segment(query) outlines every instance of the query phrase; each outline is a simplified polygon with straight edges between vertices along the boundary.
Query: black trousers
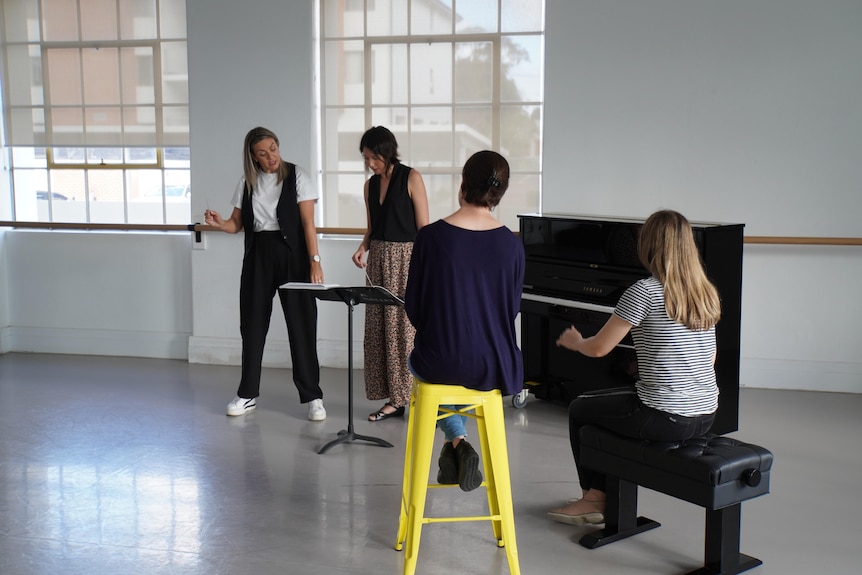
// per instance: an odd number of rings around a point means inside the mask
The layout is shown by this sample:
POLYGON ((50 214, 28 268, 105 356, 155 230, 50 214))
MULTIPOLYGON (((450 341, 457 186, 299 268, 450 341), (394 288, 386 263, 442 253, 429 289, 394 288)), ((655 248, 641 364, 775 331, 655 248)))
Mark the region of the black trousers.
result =
POLYGON ((307 254, 293 254, 279 232, 256 232, 251 247, 243 260, 240 290, 240 329, 242 340, 242 374, 237 396, 251 398, 259 396, 263 352, 271 318, 274 295, 278 293, 287 326, 294 382, 299 392, 301 402, 305 403, 323 397, 319 383, 320 371, 316 345, 317 333, 317 303, 313 295, 292 290, 278 290, 279 286, 289 281, 309 281, 309 264, 307 254))
POLYGON ((573 400, 568 409, 570 442, 578 473, 581 488, 585 491, 589 489, 605 490, 605 476, 582 466, 580 460, 579 432, 582 427, 590 424, 599 426, 624 436, 653 441, 680 441, 705 434, 713 424, 715 414, 690 417, 685 417, 651 408, 641 403, 634 386, 593 391, 583 394, 573 400))

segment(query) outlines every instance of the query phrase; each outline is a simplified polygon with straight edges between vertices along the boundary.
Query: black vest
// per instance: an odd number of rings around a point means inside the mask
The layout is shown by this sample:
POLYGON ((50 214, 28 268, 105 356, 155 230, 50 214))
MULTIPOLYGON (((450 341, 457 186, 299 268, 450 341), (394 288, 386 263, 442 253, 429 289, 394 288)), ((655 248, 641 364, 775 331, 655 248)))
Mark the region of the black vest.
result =
MULTIPOLYGON (((295 165, 288 163, 289 171, 282 184, 282 189, 276 209, 276 214, 281 236, 288 246, 291 254, 290 263, 291 281, 310 281, 310 261, 297 199, 295 165)), ((246 183, 243 195, 241 213, 245 244, 245 257, 251 251, 254 241, 254 216, 250 186, 246 183)))

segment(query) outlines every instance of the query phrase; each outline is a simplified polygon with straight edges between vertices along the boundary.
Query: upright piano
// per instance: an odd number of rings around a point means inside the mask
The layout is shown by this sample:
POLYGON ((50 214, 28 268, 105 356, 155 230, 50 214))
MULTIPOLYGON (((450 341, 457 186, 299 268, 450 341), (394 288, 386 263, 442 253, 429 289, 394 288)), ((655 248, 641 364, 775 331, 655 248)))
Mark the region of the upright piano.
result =
MULTIPOLYGON (((521 344, 524 361, 525 389, 540 399, 567 404, 582 392, 634 383, 637 376, 636 356, 630 334, 605 358, 590 358, 555 345, 559 334, 573 324, 586 336, 594 335, 606 322, 622 293, 634 282, 649 275, 640 263, 637 254, 637 236, 644 219, 538 213, 519 215, 519 229, 526 253, 525 279, 521 307, 521 344)), ((720 391, 719 406, 712 432, 722 434, 738 430, 743 224, 731 224, 692 222, 694 235, 707 275, 718 289, 722 305, 722 317, 716 329, 717 344, 716 375, 720 391)), ((512 400, 518 408, 524 405, 526 394, 512 400)))

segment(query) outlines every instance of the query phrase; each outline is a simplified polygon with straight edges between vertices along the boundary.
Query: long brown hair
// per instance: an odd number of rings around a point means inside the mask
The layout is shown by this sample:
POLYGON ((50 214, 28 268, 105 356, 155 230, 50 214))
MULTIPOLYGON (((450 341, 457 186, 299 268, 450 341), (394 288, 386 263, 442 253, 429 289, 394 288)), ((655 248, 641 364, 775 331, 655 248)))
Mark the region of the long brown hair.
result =
POLYGON ((664 210, 653 213, 641 228, 638 243, 639 259, 649 272, 659 279, 664 288, 666 314, 675 321, 695 330, 706 330, 718 323, 721 313, 720 298, 715 287, 706 276, 689 221, 681 214, 671 210, 664 210))
MULTIPOLYGON (((272 138, 278 147, 279 140, 275 133, 268 129, 261 127, 256 127, 249 131, 245 138, 243 156, 243 167, 245 179, 248 186, 249 194, 256 187, 259 168, 254 158, 253 146, 264 139, 272 138)), ((289 167, 282 157, 281 163, 277 172, 277 182, 280 184, 289 173, 289 167)))

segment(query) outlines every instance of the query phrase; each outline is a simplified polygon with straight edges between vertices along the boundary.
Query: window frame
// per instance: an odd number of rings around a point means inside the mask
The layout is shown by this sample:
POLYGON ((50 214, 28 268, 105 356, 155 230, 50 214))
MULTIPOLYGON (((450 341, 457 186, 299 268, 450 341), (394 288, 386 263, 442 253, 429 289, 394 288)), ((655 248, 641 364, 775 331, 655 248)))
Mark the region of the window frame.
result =
MULTIPOLYGON (((535 182, 535 190, 522 195, 535 200, 525 211, 538 211, 541 205, 543 96, 540 88, 538 100, 504 100, 503 87, 504 60, 506 38, 541 37, 538 67, 540 77, 544 76, 544 16, 539 30, 502 31, 504 0, 497 0, 497 26, 495 31, 458 31, 458 19, 453 17, 450 30, 443 33, 411 33, 410 28, 412 2, 408 5, 407 34, 369 34, 368 24, 370 13, 368 7, 362 15, 362 36, 327 32, 329 10, 339 8, 335 1, 319 0, 319 44, 317 52, 320 84, 317 96, 319 113, 319 154, 324 226, 365 227, 364 203, 361 223, 354 214, 353 221, 345 220, 339 204, 347 197, 355 194, 352 183, 348 191, 333 183, 342 180, 365 181, 370 174, 361 165, 358 136, 355 142, 357 165, 353 168, 343 167, 346 162, 353 163, 337 148, 344 148, 346 144, 340 136, 342 132, 329 124, 329 119, 342 113, 361 114, 365 128, 381 123, 392 130, 398 140, 402 162, 420 170, 426 180, 438 176, 452 178, 451 202, 448 207, 436 206, 429 196, 432 221, 449 213, 458 207, 455 193, 465 157, 458 162, 454 159, 458 130, 457 113, 473 106, 488 110, 490 115, 489 134, 480 134, 489 137, 487 148, 501 150, 504 136, 501 126, 506 112, 518 107, 524 114, 531 109, 537 109, 535 169, 525 169, 515 166, 510 158, 512 188, 517 187, 516 179, 525 175, 525 181, 535 182), (445 103, 433 104, 417 103, 407 86, 408 96, 405 103, 375 103, 372 93, 377 71, 374 55, 375 46, 405 46, 408 77, 401 80, 409 84, 412 71, 411 52, 414 46, 444 43, 452 47, 448 72, 453 83, 449 99, 445 103), (457 72, 458 46, 472 43, 489 43, 492 47, 492 85, 489 101, 470 103, 458 102, 454 82, 457 72), (418 132, 414 112, 425 108, 447 108, 449 112, 448 124, 453 160, 449 165, 435 165, 412 159, 418 157, 413 147, 414 137, 418 132), (346 46, 351 43, 361 44, 364 52, 362 102, 329 101, 333 91, 346 90, 344 80, 346 70, 341 70, 332 86, 329 58, 338 53, 338 43, 346 46), (405 110, 405 124, 396 126, 374 121, 375 114, 388 109, 405 110)), ((505 223, 511 227, 517 227, 516 214, 509 213, 505 223)), ((544 1, 537 2, 544 15, 544 1)), ((354 11, 350 17, 359 17, 354 11)), ((454 16, 455 4, 451 3, 454 16)), ((352 51, 342 48, 344 53, 352 51)))

